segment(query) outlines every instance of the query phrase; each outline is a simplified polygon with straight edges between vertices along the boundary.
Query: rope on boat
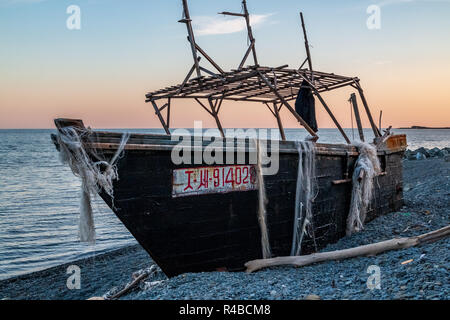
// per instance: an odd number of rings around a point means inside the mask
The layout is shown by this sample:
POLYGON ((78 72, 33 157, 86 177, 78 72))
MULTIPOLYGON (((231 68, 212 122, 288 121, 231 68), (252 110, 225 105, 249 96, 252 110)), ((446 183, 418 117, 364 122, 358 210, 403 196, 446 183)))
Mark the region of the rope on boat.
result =
POLYGON ((357 141, 352 144, 357 147, 360 154, 356 162, 352 178, 352 189, 350 209, 347 220, 347 224, 346 233, 348 236, 364 229, 364 223, 369 207, 374 195, 374 178, 381 173, 381 169, 376 147, 368 143, 357 141))
POLYGON ((260 227, 261 236, 262 254, 263 259, 271 258, 271 249, 270 247, 268 230, 266 221, 267 219, 266 209, 267 201, 266 193, 264 183, 264 176, 262 170, 262 155, 260 141, 254 140, 257 151, 257 164, 256 168, 258 183, 258 219, 260 227))
MULTIPOLYGON (((317 195, 317 181, 315 175, 315 150, 314 143, 310 141, 296 143, 299 155, 297 183, 295 201, 295 209, 294 226, 291 252, 291 256, 297 256, 301 254, 301 248, 304 236, 307 228, 313 221, 312 208, 312 204, 317 195)), ((313 232, 309 235, 313 237, 313 232)))
POLYGON ((63 164, 68 164, 74 175, 80 178, 82 183, 81 188, 80 213, 79 228, 79 237, 81 242, 95 243, 95 229, 92 208, 91 196, 96 194, 102 190, 114 200, 113 189, 113 180, 119 180, 116 164, 122 153, 129 138, 129 133, 123 134, 118 149, 109 162, 99 156, 94 149, 89 148, 89 153, 86 149, 84 141, 89 138, 91 131, 72 127, 65 127, 58 130, 57 138, 60 148, 60 159, 63 164), (93 157, 98 161, 92 161, 93 157))

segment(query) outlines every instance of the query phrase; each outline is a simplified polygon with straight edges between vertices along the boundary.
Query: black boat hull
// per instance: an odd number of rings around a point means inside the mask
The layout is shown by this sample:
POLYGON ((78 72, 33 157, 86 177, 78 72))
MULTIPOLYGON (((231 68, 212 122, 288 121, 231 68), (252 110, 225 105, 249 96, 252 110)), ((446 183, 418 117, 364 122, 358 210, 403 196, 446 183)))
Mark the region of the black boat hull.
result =
MULTIPOLYGON (((177 166, 172 163, 170 151, 158 150, 147 151, 139 150, 127 150, 118 164, 119 180, 114 183, 114 201, 103 192, 101 196, 142 246, 148 251, 154 260, 169 277, 183 273, 222 269, 231 270, 242 270, 246 261, 262 258, 261 235, 258 220, 258 190, 253 190, 227 193, 207 194, 174 198, 172 194, 173 170, 187 166, 177 166)), ((313 227, 315 239, 305 238, 302 248, 302 253, 309 253, 336 241, 345 235, 347 217, 349 210, 352 183, 346 178, 351 175, 357 156, 316 155, 316 159, 319 193, 313 204, 313 227)), ((270 246, 274 256, 284 256, 290 254, 292 243, 298 157, 295 153, 280 154, 280 168, 278 174, 265 177, 265 185, 268 202, 266 209, 270 246)), ((402 151, 382 157, 383 168, 386 174, 378 177, 375 186, 375 196, 367 220, 399 209, 403 205, 402 186, 402 151)))
MULTIPOLYGON (((174 145, 167 136, 141 135, 132 135, 117 165, 119 179, 114 181, 114 198, 101 191, 100 195, 126 227, 164 272, 168 276, 174 276, 182 273, 221 270, 243 270, 247 261, 262 258, 261 232, 258 220, 258 190, 242 190, 233 192, 201 194, 179 197, 174 197, 173 191, 174 171, 181 168, 212 167, 205 164, 191 165, 175 165, 170 155, 174 145)), ((319 191, 313 205, 313 215, 312 228, 314 237, 306 237, 302 244, 302 253, 310 253, 338 240, 344 236, 351 197, 351 178, 358 153, 354 147, 346 145, 326 145, 316 144, 316 175, 319 191)), ((264 181, 268 203, 266 207, 269 241, 273 256, 285 256, 290 254, 292 244, 299 154, 293 142, 280 142, 279 169, 277 175, 265 176, 264 181)), ((366 221, 387 213, 398 210, 403 204, 402 181, 402 159, 406 144, 406 136, 392 136, 378 153, 383 173, 376 178, 374 198, 366 221)), ((106 157, 115 152, 120 141, 120 134, 108 132, 92 132, 88 144, 106 157)), ((82 123, 69 123, 56 122, 58 127, 73 125, 82 126, 82 123)))

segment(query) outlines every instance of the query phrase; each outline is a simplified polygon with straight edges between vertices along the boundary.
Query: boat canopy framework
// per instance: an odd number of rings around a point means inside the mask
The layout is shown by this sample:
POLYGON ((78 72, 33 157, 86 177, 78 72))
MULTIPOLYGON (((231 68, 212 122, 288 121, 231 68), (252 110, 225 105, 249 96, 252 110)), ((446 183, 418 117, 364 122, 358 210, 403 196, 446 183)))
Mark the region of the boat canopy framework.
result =
MULTIPOLYGON (((223 138, 224 132, 219 117, 219 113, 224 100, 262 103, 267 107, 276 119, 282 139, 286 139, 280 115, 281 108, 285 107, 310 134, 314 140, 319 139, 317 135, 291 105, 291 101, 296 99, 301 86, 307 84, 323 106, 346 141, 350 143, 349 139, 322 96, 321 93, 349 86, 355 88, 359 93, 376 139, 382 135, 374 122, 360 82, 359 78, 344 76, 312 70, 312 64, 303 16, 300 12, 307 56, 299 69, 291 69, 286 65, 278 67, 260 67, 256 57, 255 42, 250 24, 249 15, 245 0, 243 0, 243 13, 234 13, 224 12, 220 14, 245 17, 246 21, 248 36, 251 43, 242 61, 237 69, 226 72, 221 69, 216 62, 203 51, 195 41, 188 8, 187 0, 183 0, 183 19, 178 22, 187 24, 188 38, 193 54, 194 64, 181 84, 164 88, 160 90, 146 94, 146 101, 152 104, 159 119, 167 134, 170 135, 170 112, 172 99, 193 99, 214 118, 223 138), (219 73, 215 73, 199 65, 201 58, 200 54, 205 57, 219 73), (242 67, 252 50, 254 57, 254 66, 242 67), (163 109, 167 109, 165 120, 162 114, 163 109), (302 67, 308 62, 309 70, 302 67), (195 70, 198 76, 191 79, 195 70), (208 75, 202 75, 202 71, 208 75)), ((358 116, 358 126, 360 126, 360 120, 358 116)))

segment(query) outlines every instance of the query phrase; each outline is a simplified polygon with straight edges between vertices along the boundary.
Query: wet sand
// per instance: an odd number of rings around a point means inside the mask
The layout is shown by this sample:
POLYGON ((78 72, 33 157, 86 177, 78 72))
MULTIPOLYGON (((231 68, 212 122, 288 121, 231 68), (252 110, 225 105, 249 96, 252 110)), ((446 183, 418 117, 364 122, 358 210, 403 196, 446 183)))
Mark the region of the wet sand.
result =
MULTIPOLYGON (((127 299, 302 299, 311 294, 317 295, 324 299, 450 299, 450 238, 430 245, 385 253, 374 257, 363 257, 340 261, 333 261, 300 268, 282 267, 261 271, 253 274, 217 272, 181 275, 170 279, 159 273, 122 298, 127 299), (366 283, 369 275, 366 268, 371 265, 380 266, 381 276, 381 289, 369 290, 366 283), (401 262, 411 261, 405 264, 401 262)), ((120 289, 130 281, 132 273, 150 266, 152 262, 148 255, 140 246, 136 245, 75 262, 26 275, 1 281, 0 286, 0 299, 85 299, 95 296, 103 296, 113 288, 120 289), (66 284, 68 278, 67 269, 71 265, 78 265, 81 270, 81 289, 69 290, 66 284)), ((450 162, 435 158, 418 161, 404 161, 404 190, 405 206, 399 211, 376 219, 368 224, 365 231, 342 239, 337 243, 326 247, 326 251, 342 249, 389 239, 396 237, 405 237, 425 233, 448 225, 450 221, 450 162)))

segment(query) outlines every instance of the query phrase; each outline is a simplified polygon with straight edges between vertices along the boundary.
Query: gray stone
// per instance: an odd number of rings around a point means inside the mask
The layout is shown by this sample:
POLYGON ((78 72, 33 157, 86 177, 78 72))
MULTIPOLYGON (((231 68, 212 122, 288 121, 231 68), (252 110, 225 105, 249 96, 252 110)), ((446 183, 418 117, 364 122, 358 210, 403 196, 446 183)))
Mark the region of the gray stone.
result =
POLYGON ((424 154, 420 152, 419 151, 416 155, 416 160, 423 160, 427 159, 427 156, 424 154))
POLYGON ((429 157, 434 157, 438 155, 438 154, 441 150, 438 148, 436 147, 434 148, 430 150, 429 150, 428 154, 429 152, 429 157))
POLYGON ((445 150, 443 149, 439 151, 436 155, 437 157, 442 158, 443 158, 448 155, 448 152, 445 150))
POLYGON ((420 148, 414 151, 415 154, 420 153, 426 156, 426 157, 430 157, 430 155, 429 150, 423 147, 420 148))

